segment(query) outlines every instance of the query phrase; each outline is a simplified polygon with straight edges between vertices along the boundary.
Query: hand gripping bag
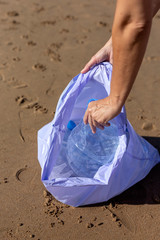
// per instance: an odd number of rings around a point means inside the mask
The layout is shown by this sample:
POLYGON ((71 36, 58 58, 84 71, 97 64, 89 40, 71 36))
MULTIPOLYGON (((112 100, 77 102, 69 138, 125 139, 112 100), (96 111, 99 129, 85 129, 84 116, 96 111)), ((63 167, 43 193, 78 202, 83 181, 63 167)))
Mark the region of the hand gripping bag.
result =
POLYGON ((101 99, 107 97, 110 92, 110 85, 112 70, 112 65, 108 63, 104 62, 97 65, 85 74, 80 74, 72 79, 61 95, 57 105, 54 119, 38 131, 38 159, 42 169, 41 179, 47 190, 58 200, 64 203, 75 207, 84 205, 93 204, 109 200, 111 198, 121 193, 145 177, 154 166, 160 161, 160 157, 158 151, 144 139, 137 134, 136 133, 126 117, 125 107, 123 107, 120 114, 111 121, 118 126, 119 144, 112 162, 110 165, 104 165, 99 168, 93 178, 78 177, 73 175, 71 170, 67 164, 66 159, 58 164, 57 161, 60 151, 61 146, 69 119, 74 120, 83 118, 88 100, 92 98, 97 99, 101 99))

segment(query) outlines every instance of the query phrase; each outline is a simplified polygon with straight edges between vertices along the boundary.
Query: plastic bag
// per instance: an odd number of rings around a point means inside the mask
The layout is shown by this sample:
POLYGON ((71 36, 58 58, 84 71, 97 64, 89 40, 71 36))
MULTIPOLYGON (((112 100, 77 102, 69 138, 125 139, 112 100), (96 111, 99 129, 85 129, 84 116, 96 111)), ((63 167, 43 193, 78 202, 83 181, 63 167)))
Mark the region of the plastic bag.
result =
POLYGON ((93 204, 109 200, 111 198, 121 193, 145 177, 154 166, 160 161, 160 157, 158 151, 144 139, 138 135, 136 133, 126 117, 125 107, 123 107, 120 114, 111 121, 117 125, 119 134, 119 144, 113 160, 111 164, 106 166, 104 165, 99 168, 93 178, 76 177, 67 164, 65 157, 59 161, 59 155, 61 146, 66 129, 67 124, 69 120, 83 119, 87 103, 89 98, 101 99, 107 97, 110 92, 110 83, 112 71, 112 65, 105 62, 97 65, 85 74, 80 74, 73 78, 60 96, 53 121, 41 128, 38 132, 38 159, 42 169, 41 179, 47 190, 58 200, 68 205, 75 206, 93 204))

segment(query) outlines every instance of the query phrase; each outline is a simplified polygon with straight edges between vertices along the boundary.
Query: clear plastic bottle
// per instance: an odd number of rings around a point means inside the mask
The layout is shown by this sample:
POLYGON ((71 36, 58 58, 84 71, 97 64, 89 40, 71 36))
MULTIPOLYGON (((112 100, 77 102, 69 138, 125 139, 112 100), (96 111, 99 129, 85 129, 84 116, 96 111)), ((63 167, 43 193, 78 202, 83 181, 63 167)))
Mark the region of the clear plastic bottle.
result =
POLYGON ((63 139, 61 146, 60 152, 57 161, 56 159, 56 163, 52 172, 53 172, 53 178, 68 177, 72 176, 73 172, 69 165, 68 164, 67 153, 66 155, 67 149, 67 145, 68 137, 70 136, 72 129, 77 125, 71 119, 68 123, 63 139))
POLYGON ((115 153, 119 143, 118 130, 117 126, 112 123, 109 127, 105 127, 104 130, 97 129, 95 134, 93 134, 90 128, 89 124, 85 125, 82 120, 72 131, 68 139, 67 144, 67 156, 69 165, 76 175, 82 177, 93 177, 99 168, 103 165, 110 164, 113 160, 115 153))

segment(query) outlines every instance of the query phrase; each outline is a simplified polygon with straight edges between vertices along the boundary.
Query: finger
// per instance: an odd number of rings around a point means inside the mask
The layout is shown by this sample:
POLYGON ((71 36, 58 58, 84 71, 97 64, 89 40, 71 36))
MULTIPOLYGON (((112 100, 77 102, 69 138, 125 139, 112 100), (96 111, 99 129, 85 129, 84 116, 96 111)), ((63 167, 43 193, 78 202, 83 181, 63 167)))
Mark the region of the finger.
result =
POLYGON ((88 121, 93 134, 97 133, 96 132, 96 128, 93 123, 91 115, 89 113, 88 117, 88 121))
POLYGON ((105 127, 109 127, 111 125, 109 124, 111 123, 107 122, 102 125, 105 127))
POLYGON ((102 130, 104 130, 104 126, 98 123, 97 122, 97 126, 96 127, 102 130))
POLYGON ((84 115, 83 120, 84 124, 88 124, 88 113, 89 115, 88 109, 87 109, 84 115))
MULTIPOLYGON (((104 129, 104 126, 97 122, 95 119, 93 119, 93 117, 92 117, 92 123, 95 128, 98 128, 102 130, 104 129)), ((91 115, 92 116, 92 115, 91 115)))
POLYGON ((92 57, 91 59, 85 66, 81 71, 82 74, 83 72, 83 74, 89 71, 91 67, 95 65, 96 63, 97 65, 97 61, 95 57, 92 57))

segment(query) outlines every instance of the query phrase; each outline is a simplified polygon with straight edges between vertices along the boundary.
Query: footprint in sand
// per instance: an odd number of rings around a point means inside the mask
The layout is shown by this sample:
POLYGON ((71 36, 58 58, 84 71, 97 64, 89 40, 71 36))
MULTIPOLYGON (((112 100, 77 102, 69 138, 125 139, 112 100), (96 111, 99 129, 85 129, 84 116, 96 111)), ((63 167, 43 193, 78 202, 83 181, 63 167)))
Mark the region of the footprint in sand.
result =
POLYGON ((4 178, 2 179, 4 180, 0 180, 0 184, 4 183, 8 183, 8 178, 6 177, 4 178))
POLYGON ((91 228, 101 226, 105 223, 103 222, 101 222, 97 221, 97 217, 95 217, 88 223, 87 223, 86 227, 89 228, 91 228))
MULTIPOLYGON (((47 113, 48 111, 48 109, 43 107, 37 103, 37 104, 34 105, 34 108, 35 112, 43 113, 47 113)), ((33 108, 32 106, 31 108, 33 108)))
POLYGON ((9 42, 11 41, 7 42, 6 43, 7 46, 12 46, 13 44, 13 42, 9 42))
POLYGON ((121 227, 122 225, 126 227, 130 232, 135 233, 136 231, 136 226, 134 222, 130 216, 128 214, 122 206, 122 208, 118 208, 118 205, 117 205, 114 207, 113 208, 110 204, 108 207, 107 205, 107 208, 111 214, 110 215, 112 219, 112 221, 116 223, 118 227, 121 227))
POLYGON ((55 20, 51 21, 53 20, 45 20, 47 21, 43 21, 42 20, 41 25, 45 26, 49 26, 49 25, 53 26, 57 23, 56 22, 55 20))
POLYGON ((50 45, 47 49, 46 53, 50 58, 51 61, 56 61, 61 62, 61 57, 59 53, 58 54, 58 50, 62 47, 63 43, 59 42, 61 43, 54 43, 50 44, 50 45))
POLYGON ((79 216, 78 219, 78 223, 82 223, 83 221, 83 220, 82 216, 79 216))
POLYGON ((36 63, 38 64, 34 64, 32 67, 33 70, 38 70, 43 72, 44 71, 47 69, 46 66, 40 63, 36 63))
POLYGON ((63 19, 68 20, 77 20, 78 18, 72 15, 68 15, 63 19))
POLYGON ((19 52, 21 52, 22 49, 20 48, 22 47, 18 47, 16 46, 12 48, 12 51, 19 52))
POLYGON ((59 33, 69 33, 69 30, 67 29, 62 29, 62 31, 61 29, 59 33))
POLYGON ((34 12, 39 13, 40 13, 46 9, 42 6, 38 6, 40 7, 36 7, 34 10, 34 12))
POLYGON ((160 60, 160 57, 158 56, 148 56, 144 58, 144 61, 149 61, 147 62, 155 61, 153 62, 158 61, 160 60))
POLYGON ((21 23, 15 20, 14 21, 13 19, 12 24, 17 25, 19 25, 21 23))
POLYGON ((108 25, 107 23, 103 21, 99 21, 98 24, 98 26, 105 27, 109 26, 108 25))
POLYGON ((1 20, 0 18, 1 23, 6 23, 8 20, 8 18, 2 18, 1 20))
POLYGON ((50 58, 51 61, 54 61, 61 62, 61 57, 59 53, 54 50, 50 48, 47 49, 47 54, 50 58))
POLYGON ((38 44, 32 41, 28 41, 27 44, 29 46, 36 46, 38 44))
POLYGON ((55 92, 55 89, 51 89, 53 88, 51 87, 47 89, 45 93, 47 94, 45 95, 52 96, 53 96, 55 92))
MULTIPOLYGON (((12 77, 7 81, 7 85, 9 86, 17 89, 24 88, 28 87, 29 86, 25 83, 20 81, 14 77, 12 77)), ((15 60, 12 60, 15 61, 16 60, 17 62, 18 60, 19 59, 15 59, 15 60)))
POLYGON ((95 227, 94 226, 94 224, 92 223, 87 223, 86 227, 89 228, 95 227))
POLYGON ((13 26, 6 28, 3 30, 7 31, 18 30, 18 28, 13 26))
POLYGON ((70 206, 61 203, 56 200, 47 190, 44 190, 43 194, 45 201, 44 199, 45 213, 48 214, 50 216, 54 217, 55 219, 54 223, 52 223, 52 228, 57 222, 57 224, 64 225, 65 223, 63 219, 62 218, 63 213, 66 207, 67 208, 70 206))
POLYGON ((29 40, 28 42, 27 43, 28 46, 36 46, 37 44, 37 43, 31 40, 30 40, 29 39, 29 35, 21 35, 20 38, 25 40, 29 40))
POLYGON ((59 50, 63 45, 63 43, 61 42, 59 43, 52 43, 50 46, 50 48, 57 50, 59 50))
POLYGON ((147 131, 154 130, 155 127, 153 123, 151 122, 144 122, 142 125, 141 129, 142 127, 142 129, 147 131))
POLYGON ((21 35, 20 38, 23 39, 28 39, 30 37, 27 35, 21 35))
POLYGON ((14 57, 12 60, 15 62, 18 62, 22 60, 18 57, 14 57))
POLYGON ((23 95, 21 96, 16 97, 15 101, 17 102, 19 106, 25 109, 34 109, 34 112, 45 113, 49 112, 48 111, 48 109, 43 107, 44 106, 42 106, 36 101, 31 100, 33 99, 29 99, 23 95))
POLYGON ((19 16, 19 13, 16 11, 10 11, 6 13, 8 14, 7 15, 11 17, 15 17, 19 16))

